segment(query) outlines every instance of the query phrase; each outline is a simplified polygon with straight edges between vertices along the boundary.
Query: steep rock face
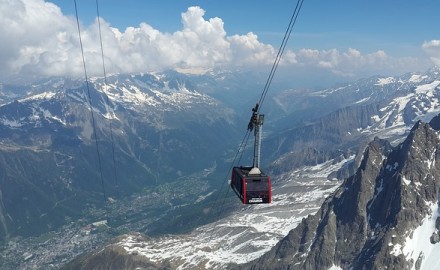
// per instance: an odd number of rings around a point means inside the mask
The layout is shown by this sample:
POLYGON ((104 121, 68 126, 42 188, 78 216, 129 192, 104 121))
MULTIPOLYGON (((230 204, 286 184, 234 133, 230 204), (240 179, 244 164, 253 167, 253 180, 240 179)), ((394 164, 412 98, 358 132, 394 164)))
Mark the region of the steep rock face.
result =
POLYGON ((356 151, 359 144, 366 137, 356 129, 364 129, 374 124, 374 120, 370 117, 378 113, 381 107, 376 104, 368 104, 370 105, 348 107, 338 110, 323 117, 310 124, 286 131, 270 138, 263 145, 263 150, 271 153, 273 157, 279 156, 273 167, 273 171, 284 171, 302 166, 307 166, 319 164, 331 159, 341 156, 347 156, 356 151))
MULTIPOLYGON (((317 214, 308 218, 303 220, 298 227, 290 232, 288 236, 275 246, 270 252, 266 254, 254 264, 248 265, 252 269, 266 269, 270 266, 275 266, 279 269, 283 269, 300 263, 305 269, 317 269, 316 266, 330 267, 336 252, 335 253, 338 243, 334 240, 338 238, 345 238, 349 242, 356 246, 361 246, 363 237, 359 237, 359 235, 366 235, 367 218, 364 207, 367 202, 366 198, 370 197, 373 192, 373 186, 371 182, 379 173, 380 169, 380 164, 388 147, 386 142, 377 139, 366 148, 363 160, 357 174, 347 180, 342 186, 344 187, 337 190, 334 195, 326 200, 317 214), (360 204, 354 204, 353 200, 359 200, 360 204), (333 211, 337 206, 339 210, 333 211), (304 255, 308 255, 305 260, 304 255), (351 232, 357 232, 352 235, 351 232)), ((348 254, 341 259, 349 261, 353 259, 355 254, 348 254)), ((338 248, 345 249, 344 245, 339 245, 338 248)), ((352 250, 349 246, 347 250, 352 250)), ((341 252, 338 256, 343 256, 341 252)))
MULTIPOLYGON (((436 216, 432 209, 438 204, 438 196, 440 184, 440 171, 439 152, 440 144, 439 133, 426 123, 418 122, 413 128, 405 141, 389 152, 389 145, 376 139, 366 148, 362 162, 355 175, 347 179, 339 189, 325 201, 318 213, 305 219, 269 252, 256 261, 239 267, 241 269, 319 269, 328 269, 333 266, 338 266, 344 269, 379 269, 391 265, 396 269, 406 269, 417 265, 423 268, 424 259, 430 255, 419 252, 415 255, 418 260, 413 259, 408 252, 408 246, 414 231, 428 216, 436 216)), ((434 228, 432 240, 426 239, 426 245, 432 245, 436 237, 434 228)))
MULTIPOLYGON (((353 160, 350 161, 346 163, 338 170, 337 171, 333 171, 328 177, 330 179, 344 179, 348 178, 353 175, 359 167, 363 159, 364 155, 364 151, 365 151, 367 147, 369 142, 366 141, 360 145, 358 150, 353 160)), ((388 142, 386 143, 391 147, 388 142)))
POLYGON ((337 162, 341 160, 349 157, 350 151, 345 152, 341 150, 322 150, 312 147, 306 147, 300 151, 284 155, 271 164, 270 168, 271 174, 277 174, 285 172, 295 168, 298 168, 304 166, 313 166, 319 164, 325 163, 327 161, 334 159, 334 162, 337 162))
POLYGON ((268 148, 274 147, 278 151, 271 154, 275 155, 279 155, 290 152, 296 149, 302 149, 308 147, 313 147, 323 149, 328 149, 345 141, 344 137, 349 136, 348 132, 355 130, 358 128, 365 128, 374 123, 370 116, 378 113, 380 108, 378 105, 366 105, 366 106, 348 107, 338 110, 323 117, 308 125, 298 128, 292 130, 288 130, 272 138, 266 143, 268 148))

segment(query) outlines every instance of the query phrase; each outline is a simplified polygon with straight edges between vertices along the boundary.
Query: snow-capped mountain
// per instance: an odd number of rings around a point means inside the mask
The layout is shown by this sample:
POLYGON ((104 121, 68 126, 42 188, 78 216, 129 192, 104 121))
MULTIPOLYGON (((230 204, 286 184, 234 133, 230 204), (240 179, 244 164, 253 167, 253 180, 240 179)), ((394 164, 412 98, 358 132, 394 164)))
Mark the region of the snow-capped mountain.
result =
MULTIPOLYGON (((65 223, 67 218, 77 218, 87 206, 104 204, 103 195, 115 199, 118 194, 130 194, 149 187, 176 181, 180 178, 211 167, 214 163, 223 164, 225 158, 229 158, 228 150, 235 146, 237 135, 234 112, 219 101, 194 89, 185 80, 162 74, 143 74, 110 76, 105 85, 103 79, 92 79, 87 85, 83 82, 59 78, 25 87, 21 94, 15 93, 14 100, 0 106, 0 213, 0 238, 17 235, 32 235, 56 228, 65 223), (97 148, 102 158, 98 164, 97 148), (116 162, 112 160, 112 143, 116 162), (89 97, 92 104, 90 108, 89 97)), ((2 88, 2 94, 13 91, 2 88)))
POLYGON ((342 154, 345 156, 353 154, 363 142, 371 140, 376 136, 388 139, 395 144, 407 135, 412 126, 419 120, 427 121, 440 112, 440 70, 437 66, 422 74, 411 73, 398 77, 375 77, 338 87, 315 92, 308 93, 308 97, 312 100, 311 107, 296 111, 289 117, 293 119, 295 114, 302 115, 315 107, 320 106, 317 110, 323 112, 333 108, 331 112, 325 113, 314 119, 307 119, 303 124, 299 124, 286 118, 282 121, 291 121, 295 127, 278 133, 268 138, 263 146, 271 158, 280 157, 275 165, 279 167, 278 171, 305 165, 314 165, 338 157, 342 154))
MULTIPOLYGON (((424 74, 410 74, 398 77, 376 77, 321 91, 299 91, 276 93, 265 105, 269 121, 265 125, 266 133, 263 144, 263 157, 269 157, 264 163, 275 160, 268 169, 274 181, 274 204, 267 206, 257 206, 241 209, 235 198, 226 199, 225 212, 226 218, 199 228, 186 235, 148 238, 133 233, 121 238, 102 252, 83 257, 82 263, 90 262, 99 263, 101 255, 105 254, 128 263, 135 261, 154 267, 184 268, 203 267, 225 268, 228 263, 243 263, 257 258, 268 251, 306 216, 318 210, 322 200, 341 183, 329 179, 353 174, 360 164, 362 153, 354 157, 359 148, 363 154, 365 142, 377 135, 386 138, 397 144, 405 137, 416 120, 427 118, 440 110, 438 106, 439 74, 435 68, 424 74), (281 127, 290 127, 280 132, 281 127)), ((111 119, 115 137, 118 166, 122 166, 126 194, 155 183, 159 180, 179 182, 180 177, 212 167, 213 160, 220 164, 231 157, 240 137, 236 133, 236 112, 245 112, 246 126, 254 99, 233 88, 246 86, 247 80, 239 80, 240 76, 235 74, 213 74, 209 77, 189 76, 172 73, 163 74, 121 75, 109 77, 106 85, 102 79, 93 79, 90 83, 93 111, 97 118, 99 144, 109 152, 111 148, 108 119, 111 119)), ((53 164, 43 169, 50 172, 35 180, 33 191, 37 186, 41 192, 21 204, 24 209, 32 209, 33 216, 25 211, 12 219, 24 223, 39 218, 43 232, 64 222, 65 210, 56 208, 50 213, 64 219, 52 224, 56 218, 45 213, 44 209, 64 204, 70 210, 79 208, 78 201, 98 205, 103 198, 98 176, 86 85, 61 79, 44 87, 35 85, 33 94, 8 103, 0 107, 0 126, 3 135, 1 143, 4 163, 13 166, 1 165, 14 173, 19 167, 24 173, 21 178, 28 179, 41 173, 35 164, 53 164), (46 206, 36 208, 27 201, 47 201, 46 206), (40 198, 44 190, 54 190, 52 194, 40 198), (27 167, 22 160, 32 161, 27 167), (26 137, 30 129, 35 133, 26 137), (60 198, 74 198, 69 201, 60 198)), ((114 196, 117 186, 113 183, 111 155, 106 155, 103 162, 106 185, 110 197, 114 196)), ((213 198, 212 189, 202 189, 192 197, 197 203, 186 201, 182 203, 189 207, 213 198)), ((7 234, 14 225, 8 221, 7 212, 1 207, 0 219, 7 234)), ((199 218, 203 219, 218 207, 207 204, 199 218)), ((31 188, 18 192, 32 194, 31 188)), ((13 201, 10 197, 6 203, 10 208, 13 201)), ((69 217, 79 217, 74 212, 69 217)), ((4 201, 6 192, 2 190, 4 201)))

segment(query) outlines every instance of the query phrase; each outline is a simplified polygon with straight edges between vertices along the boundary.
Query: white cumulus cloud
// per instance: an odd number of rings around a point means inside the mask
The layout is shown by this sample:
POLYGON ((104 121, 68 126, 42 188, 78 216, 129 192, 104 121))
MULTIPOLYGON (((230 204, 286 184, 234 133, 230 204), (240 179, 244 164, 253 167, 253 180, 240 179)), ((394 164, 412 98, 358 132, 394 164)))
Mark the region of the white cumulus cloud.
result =
MULTIPOLYGON (((223 20, 217 17, 205 19, 205 11, 199 7, 190 7, 181 15, 182 29, 173 33, 164 33, 145 22, 135 27, 129 27, 123 30, 112 27, 110 22, 101 18, 102 42, 104 46, 106 69, 108 73, 123 73, 157 71, 166 69, 191 70, 204 70, 219 67, 255 68, 273 64, 277 51, 272 45, 262 43, 254 33, 239 35, 226 33, 223 20)), ((33 79, 46 76, 71 76, 80 77, 84 74, 76 21, 74 17, 64 15, 58 6, 44 0, 0 0, 0 7, 0 49, 0 80, 15 79, 33 79)), ((296 51, 286 50, 280 64, 285 67, 314 69, 331 73, 337 76, 356 76, 367 73, 379 73, 383 70, 398 70, 416 64, 417 60, 413 58, 393 58, 381 50, 365 54, 354 48, 343 51, 335 48, 326 50, 302 49, 296 51)), ((89 26, 81 25, 81 33, 88 75, 102 76, 102 64, 98 25, 98 20, 89 26)), ((440 61, 439 43, 438 39, 423 43, 422 48, 436 64, 440 61)))
POLYGON ((422 48, 426 54, 430 57, 431 60, 435 65, 440 66, 440 40, 433 40, 429 41, 426 41, 422 44, 422 48))
MULTIPOLYGON (((255 34, 227 36, 222 19, 216 18, 204 19, 205 11, 199 7, 191 7, 181 15, 182 21, 182 30, 171 33, 164 33, 143 22, 137 27, 129 27, 123 31, 113 27, 104 19, 100 19, 106 67, 110 73, 122 73, 152 71, 177 68, 182 69, 207 69, 227 65, 238 66, 269 63, 274 60, 275 50, 271 45, 261 43, 255 34)), ((0 1, 0 38, 5 41, 0 46, 0 65, 1 79, 11 76, 32 78, 42 76, 83 76, 83 67, 76 22, 74 18, 63 15, 57 6, 43 0, 0 1)), ((81 34, 88 73, 94 75, 102 74, 102 65, 98 24, 96 19, 94 24, 87 26, 81 25, 81 34)))
POLYGON ((395 57, 388 55, 384 50, 379 50, 369 53, 365 53, 353 48, 349 48, 345 51, 334 48, 329 50, 301 49, 296 54, 296 60, 301 66, 309 68, 316 68, 316 70, 326 71, 341 77, 351 77, 368 76, 382 74, 399 74, 403 72, 413 71, 417 71, 418 68, 427 68, 426 62, 415 57, 395 57))
POLYGON ((53 69, 59 68, 58 63, 65 61, 70 49, 68 45, 72 45, 70 33, 74 31, 72 21, 65 17, 57 6, 41 1, 0 1, 0 38, 2 41, 0 47, 0 70, 1 74, 9 74, 20 73, 25 71, 43 74, 53 72, 53 69), (43 67, 45 70, 31 70, 30 65, 35 69, 43 67), (48 70, 50 67, 52 71, 48 70))

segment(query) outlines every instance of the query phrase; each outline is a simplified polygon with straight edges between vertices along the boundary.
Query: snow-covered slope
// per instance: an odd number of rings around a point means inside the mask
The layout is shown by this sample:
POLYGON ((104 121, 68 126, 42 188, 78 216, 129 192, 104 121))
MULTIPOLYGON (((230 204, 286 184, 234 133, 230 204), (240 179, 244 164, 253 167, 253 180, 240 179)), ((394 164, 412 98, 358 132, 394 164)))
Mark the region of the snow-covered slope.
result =
MULTIPOLYGON (((198 228, 188 234, 180 235, 170 235, 154 238, 146 238, 136 234, 130 234, 120 238, 117 242, 103 248, 105 250, 123 248, 127 256, 132 255, 157 265, 162 265, 166 264, 173 269, 225 269, 232 263, 244 263, 257 258, 269 250, 285 235, 292 229, 305 217, 316 212, 325 197, 336 189, 340 182, 327 180, 328 173, 336 170, 348 160, 344 160, 337 164, 327 163, 290 172, 274 177, 277 181, 273 189, 273 203, 269 205, 261 205, 241 206, 239 200, 235 198, 231 198, 239 206, 239 210, 233 212, 228 216, 218 221, 198 228)), ((99 256, 106 253, 100 250, 93 256, 99 256)))
POLYGON ((439 113, 440 109, 439 99, 440 97, 440 70, 437 66, 422 74, 412 73, 397 77, 378 77, 375 84, 369 87, 371 90, 360 89, 359 91, 369 93, 369 96, 363 98, 353 102, 353 104, 366 104, 370 103, 374 100, 378 101, 380 105, 380 109, 378 114, 372 116, 373 124, 366 129, 361 129, 360 131, 376 132, 380 130, 389 129, 389 130, 402 128, 406 129, 410 128, 416 121, 421 120, 426 122, 439 113))
POLYGON ((440 112, 440 105, 439 101, 440 95, 440 80, 435 80, 425 84, 420 84, 414 87, 412 91, 401 96, 397 96, 382 107, 380 109, 378 114, 372 116, 373 123, 368 128, 357 130, 360 132, 368 132, 374 134, 376 133, 380 135, 390 137, 396 133, 401 134, 409 131, 410 125, 419 120, 428 121, 440 112))
MULTIPOLYGON (((432 242, 431 237, 439 232, 438 224, 436 225, 437 220, 440 215, 438 203, 430 203, 431 212, 425 216, 421 225, 407 234, 405 241, 401 244, 394 244, 391 242, 388 244, 394 248, 390 253, 390 255, 397 256, 403 254, 408 262, 411 260, 414 262, 418 261, 421 255, 423 258, 420 262, 420 266, 419 270, 423 270, 440 269, 440 242, 434 243, 432 242)), ((416 264, 413 264, 411 269, 416 270, 416 264)))

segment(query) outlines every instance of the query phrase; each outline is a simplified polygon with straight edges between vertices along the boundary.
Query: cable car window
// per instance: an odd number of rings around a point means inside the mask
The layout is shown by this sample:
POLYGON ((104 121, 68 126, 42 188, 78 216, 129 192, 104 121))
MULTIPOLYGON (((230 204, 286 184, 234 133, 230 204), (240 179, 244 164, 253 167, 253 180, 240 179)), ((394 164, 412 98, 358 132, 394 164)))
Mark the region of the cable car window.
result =
POLYGON ((266 181, 254 181, 250 180, 252 181, 247 181, 247 191, 267 191, 268 189, 268 182, 266 181))

